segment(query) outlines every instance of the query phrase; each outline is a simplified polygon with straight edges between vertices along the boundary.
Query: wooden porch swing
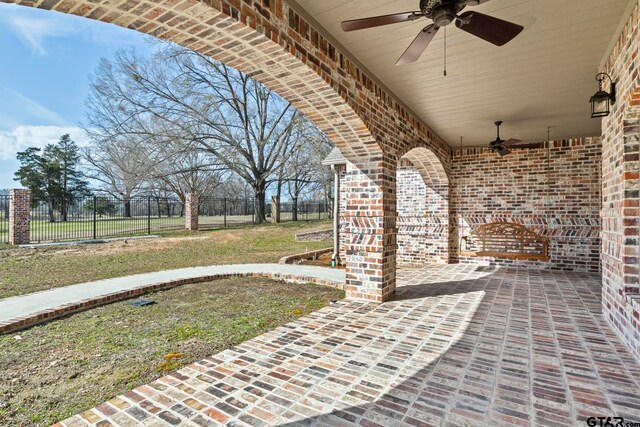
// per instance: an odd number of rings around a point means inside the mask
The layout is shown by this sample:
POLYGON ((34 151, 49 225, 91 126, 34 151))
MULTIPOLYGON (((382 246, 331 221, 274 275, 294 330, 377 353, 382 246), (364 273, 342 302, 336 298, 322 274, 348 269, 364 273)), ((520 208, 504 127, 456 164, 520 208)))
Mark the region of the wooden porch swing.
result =
MULTIPOLYGON (((549 262, 549 242, 548 238, 531 230, 520 224, 502 221, 485 224, 478 226, 468 235, 461 238, 459 252, 460 256, 501 258, 549 262)), ((549 205, 550 141, 550 128, 547 128, 547 162, 546 166, 547 178, 547 213, 549 205)))
POLYGON ((459 252, 461 256, 506 258, 537 261, 549 261, 549 243, 546 237, 532 231, 522 225, 508 222, 495 222, 478 226, 467 236, 462 237, 459 252))

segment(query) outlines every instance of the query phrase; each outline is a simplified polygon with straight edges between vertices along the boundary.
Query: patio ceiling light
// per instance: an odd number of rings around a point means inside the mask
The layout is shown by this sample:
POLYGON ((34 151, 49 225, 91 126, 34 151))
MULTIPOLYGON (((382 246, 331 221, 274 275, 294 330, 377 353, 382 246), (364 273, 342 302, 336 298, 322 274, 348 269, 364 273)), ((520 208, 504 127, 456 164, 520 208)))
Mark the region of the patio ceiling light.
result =
POLYGON ((607 117, 610 113, 610 105, 615 104, 616 98, 616 84, 607 73, 600 73, 596 75, 596 79, 599 83, 599 90, 590 98, 591 108, 591 118, 607 117), (603 90, 603 83, 606 77, 610 82, 610 86, 611 94, 603 90))

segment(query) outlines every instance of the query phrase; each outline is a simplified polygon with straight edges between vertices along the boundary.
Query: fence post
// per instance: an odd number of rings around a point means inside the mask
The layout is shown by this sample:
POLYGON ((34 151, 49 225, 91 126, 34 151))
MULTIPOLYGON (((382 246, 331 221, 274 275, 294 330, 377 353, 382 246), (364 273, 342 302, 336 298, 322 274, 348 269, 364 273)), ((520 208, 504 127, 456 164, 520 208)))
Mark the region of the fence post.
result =
POLYGON ((227 198, 225 197, 223 201, 224 217, 224 228, 227 228, 227 198))
POLYGON ((93 199, 93 240, 97 239, 97 198, 94 194, 93 199))
POLYGON ((318 220, 321 220, 322 219, 321 214, 321 202, 318 202, 318 220))
POLYGON ((271 207, 271 214, 272 222, 276 224, 281 222, 281 218, 280 199, 278 196, 272 196, 271 207))
POLYGON ((194 193, 189 193, 186 195, 185 206, 185 226, 186 230, 197 231, 199 226, 198 222, 199 218, 199 198, 198 194, 194 193))
POLYGON ((148 234, 151 234, 151 196, 148 196, 147 203, 147 228, 148 234))
POLYGON ((30 243, 30 190, 26 189, 10 189, 9 230, 9 243, 13 245, 26 244, 30 243))

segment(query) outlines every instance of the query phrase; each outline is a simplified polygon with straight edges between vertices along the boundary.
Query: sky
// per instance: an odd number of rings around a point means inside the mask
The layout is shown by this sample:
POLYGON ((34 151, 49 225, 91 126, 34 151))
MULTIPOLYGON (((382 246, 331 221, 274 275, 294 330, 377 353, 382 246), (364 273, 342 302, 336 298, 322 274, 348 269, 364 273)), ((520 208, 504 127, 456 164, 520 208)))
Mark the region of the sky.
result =
POLYGON ((80 145, 87 144, 87 139, 81 125, 85 118, 85 102, 89 89, 89 78, 102 57, 110 58, 117 50, 134 48, 141 53, 150 52, 149 36, 113 25, 65 14, 0 3, 0 57, 2 61, 0 68, 0 189, 19 188, 20 184, 12 179, 20 164, 16 161, 16 153, 32 146, 43 146, 57 141, 61 135, 68 133, 80 145))

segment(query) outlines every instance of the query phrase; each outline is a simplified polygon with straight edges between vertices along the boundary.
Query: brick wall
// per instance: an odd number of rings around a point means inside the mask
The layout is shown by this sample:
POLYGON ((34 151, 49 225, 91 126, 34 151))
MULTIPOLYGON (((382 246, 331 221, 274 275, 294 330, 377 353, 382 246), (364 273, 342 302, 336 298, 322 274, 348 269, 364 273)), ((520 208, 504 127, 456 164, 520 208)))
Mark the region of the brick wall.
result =
POLYGON ((397 261, 399 265, 418 265, 426 262, 435 263, 447 263, 449 259, 449 239, 448 186, 427 184, 417 167, 407 160, 403 160, 397 172, 397 224, 398 228, 397 241, 398 246, 397 255, 397 261))
POLYGON ((603 268, 603 314, 614 330, 627 344, 636 357, 640 360, 640 215, 640 59, 638 53, 640 49, 640 5, 639 1, 608 59, 604 69, 617 83, 617 101, 612 109, 612 113, 602 121, 603 139, 603 204, 602 208, 603 228, 602 264, 603 268))
POLYGON ((601 153, 602 147, 599 137, 552 141, 547 171, 547 152, 546 148, 513 150, 509 156, 502 157, 486 149, 467 149, 454 151, 453 160, 452 206, 456 226, 452 240, 453 252, 457 254, 460 237, 467 234, 478 225, 499 221, 515 222, 523 225, 538 233, 548 236, 550 241, 550 262, 544 262, 460 257, 461 262, 487 261, 502 265, 516 265, 579 271, 599 272, 600 242, 600 212, 601 200, 600 191, 601 153))

